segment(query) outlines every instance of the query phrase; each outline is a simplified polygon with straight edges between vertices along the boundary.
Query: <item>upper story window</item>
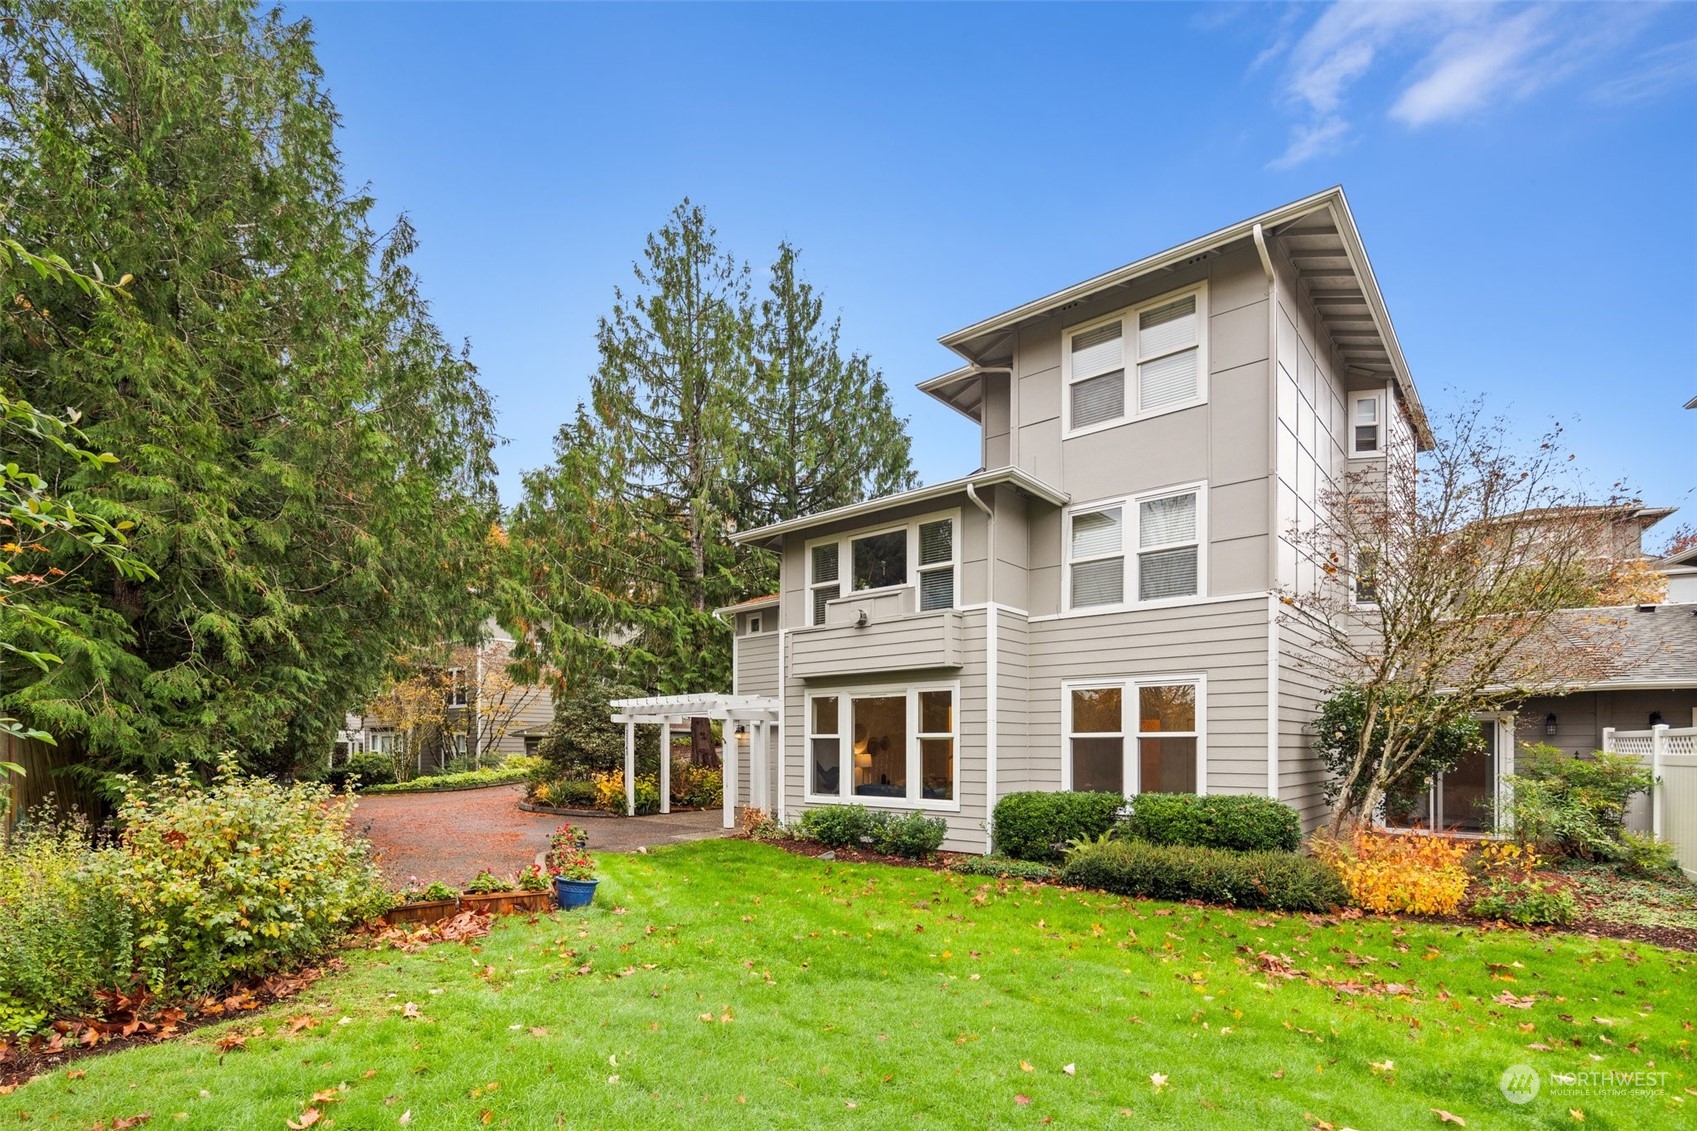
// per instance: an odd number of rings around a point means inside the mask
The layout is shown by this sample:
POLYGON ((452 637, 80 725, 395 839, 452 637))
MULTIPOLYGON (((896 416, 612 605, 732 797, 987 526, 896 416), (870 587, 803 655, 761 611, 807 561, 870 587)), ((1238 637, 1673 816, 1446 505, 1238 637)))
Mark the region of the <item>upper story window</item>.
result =
POLYGON ((1202 284, 1077 328, 1065 335, 1066 431, 1074 434, 1205 402, 1206 398, 1206 361, 1203 328, 1206 324, 1206 284, 1202 284))
POLYGON ((827 603, 849 594, 906 586, 917 587, 917 609, 925 611, 955 608, 959 559, 958 513, 926 516, 895 528, 853 534, 810 543, 807 552, 809 624, 824 625, 827 603), (848 584, 845 589, 842 565, 848 563, 848 584))
POLYGON ((749 634, 757 634, 762 631, 763 621, 760 615, 756 614, 749 616, 747 622, 748 626, 747 630, 749 634))
POLYGON ((446 704, 450 707, 463 707, 467 705, 468 699, 468 691, 464 669, 456 667, 449 669, 448 676, 449 685, 446 704))
POLYGON ((1382 392, 1373 394, 1352 396, 1351 425, 1351 457, 1376 456, 1384 454, 1384 437, 1385 427, 1382 392))
POLYGON ((1069 608, 1116 607, 1132 601, 1153 602, 1201 596, 1205 487, 1197 486, 1081 507, 1069 512, 1067 536, 1067 591, 1069 608))

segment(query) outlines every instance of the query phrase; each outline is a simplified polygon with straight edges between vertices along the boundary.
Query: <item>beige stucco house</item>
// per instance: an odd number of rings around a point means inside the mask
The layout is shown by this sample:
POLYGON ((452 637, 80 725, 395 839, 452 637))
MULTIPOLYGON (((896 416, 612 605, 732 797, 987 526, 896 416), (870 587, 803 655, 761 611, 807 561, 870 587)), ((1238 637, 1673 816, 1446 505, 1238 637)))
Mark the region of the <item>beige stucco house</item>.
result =
POLYGON ((1307 644, 1279 619, 1275 592, 1313 586, 1283 533, 1311 523, 1326 480, 1383 461, 1393 446, 1431 444, 1421 404, 1343 191, 1331 188, 976 323, 941 339, 965 364, 919 386, 981 427, 983 469, 947 482, 739 534, 782 555, 780 593, 721 611, 735 626, 734 693, 776 697, 782 716, 756 803, 790 819, 811 805, 846 802, 946 816, 949 849, 985 851, 994 800, 1014 790, 1094 788, 1266 794, 1291 803, 1311 825, 1321 816, 1320 770, 1304 730, 1324 689, 1298 659, 1307 644))

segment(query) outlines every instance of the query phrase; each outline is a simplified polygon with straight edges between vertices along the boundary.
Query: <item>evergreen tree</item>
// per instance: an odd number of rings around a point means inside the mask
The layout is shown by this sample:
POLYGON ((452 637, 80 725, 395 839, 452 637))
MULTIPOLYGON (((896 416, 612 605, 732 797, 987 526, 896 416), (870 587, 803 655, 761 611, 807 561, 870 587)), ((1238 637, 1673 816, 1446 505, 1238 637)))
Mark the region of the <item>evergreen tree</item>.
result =
POLYGON ((142 769, 235 748, 255 766, 278 768, 326 749, 345 709, 375 692, 392 657, 414 642, 474 635, 490 557, 494 504, 490 405, 466 356, 442 340, 407 266, 415 237, 404 220, 380 237, 370 223, 373 200, 343 184, 333 135, 337 121, 313 53, 309 26, 239 0, 199 3, 0 0, 0 227, 27 246, 51 247, 76 264, 133 274, 126 302, 97 302, 55 279, 10 280, 6 302, 28 301, 37 325, 0 327, 0 390, 79 409, 90 443, 121 456, 102 476, 63 458, 42 471, 59 495, 85 513, 134 518, 131 550, 158 578, 129 577, 95 561, 55 589, 53 615, 76 628, 75 637, 29 636, 13 643, 58 652, 66 661, 33 681, 7 680, 3 707, 103 765, 142 769))
POLYGON ((784 242, 772 267, 769 294, 760 304, 755 344, 759 376, 753 398, 752 427, 758 442, 752 447, 744 478, 744 502, 739 517, 750 526, 763 525, 909 489, 915 485, 906 421, 895 414, 883 377, 860 352, 842 356, 839 319, 823 324, 823 300, 797 270, 798 250, 784 242))

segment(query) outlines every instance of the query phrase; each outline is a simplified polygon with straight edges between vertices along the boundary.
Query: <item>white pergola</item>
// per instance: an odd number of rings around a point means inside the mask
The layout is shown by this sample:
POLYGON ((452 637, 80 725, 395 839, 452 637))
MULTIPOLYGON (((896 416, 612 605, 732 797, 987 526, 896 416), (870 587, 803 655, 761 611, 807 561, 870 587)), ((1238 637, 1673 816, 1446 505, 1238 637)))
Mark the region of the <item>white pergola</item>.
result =
MULTIPOLYGON (((661 814, 670 813, 671 733, 673 726, 687 726, 690 719, 703 717, 727 723, 727 729, 741 724, 750 730, 749 803, 769 811, 773 788, 768 767, 773 735, 779 723, 780 704, 776 698, 720 694, 692 694, 611 700, 612 720, 625 724, 625 784, 627 815, 635 815, 636 748, 635 728, 638 724, 659 725, 661 814)), ((737 790, 736 741, 728 732, 722 745, 724 828, 734 828, 737 790)))

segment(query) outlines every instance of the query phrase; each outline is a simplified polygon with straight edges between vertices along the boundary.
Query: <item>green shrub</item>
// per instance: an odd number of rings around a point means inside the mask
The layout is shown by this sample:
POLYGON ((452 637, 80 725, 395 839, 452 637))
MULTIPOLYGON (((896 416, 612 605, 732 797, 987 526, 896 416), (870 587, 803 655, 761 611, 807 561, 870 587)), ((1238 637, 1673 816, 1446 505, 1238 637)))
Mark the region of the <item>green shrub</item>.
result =
POLYGON ((1548 745, 1525 745, 1517 762, 1509 811, 1516 840, 1548 853, 1596 859, 1613 859, 1621 853, 1626 809, 1632 795, 1649 789, 1652 783, 1651 771, 1631 756, 1599 751, 1588 758, 1576 758, 1548 745))
POLYGON ((1197 795, 1149 793, 1132 798, 1130 815, 1121 826, 1126 835, 1157 844, 1220 848, 1241 851, 1297 851, 1302 835, 1300 816, 1289 806, 1267 797, 1248 795, 1197 795))
POLYGON ((326 770, 319 778, 337 792, 354 787, 356 780, 359 785, 368 786, 388 784, 395 781, 394 764, 388 755, 365 752, 353 754, 345 763, 326 770))
POLYGON ((1616 846, 1614 865, 1618 872, 1629 877, 1651 879, 1678 877, 1681 873, 1675 846, 1668 842, 1657 840, 1652 833, 1623 832, 1620 842, 1616 846))
POLYGON ((1053 879, 1057 871, 1049 865, 1034 861, 1020 860, 998 855, 963 857, 950 864, 950 870, 963 875, 998 877, 1037 881, 1053 879))
MULTIPOLYGON (((1382 764, 1389 728, 1385 718, 1392 713, 1426 721, 1420 729, 1419 753, 1408 759, 1394 779, 1386 783, 1385 800, 1391 812, 1403 810, 1422 794, 1435 775, 1453 768, 1465 757, 1484 748, 1479 726, 1471 717, 1445 718, 1447 711, 1434 708, 1434 702, 1394 688, 1379 687, 1374 694, 1376 713, 1364 766, 1370 768, 1382 764)), ((1342 684, 1322 703, 1313 724, 1313 748, 1326 772, 1321 789, 1327 806, 1357 808, 1364 802, 1373 776, 1369 773, 1354 773, 1363 729, 1367 726, 1368 697, 1360 685, 1342 684), (1345 781, 1350 783, 1347 797, 1343 796, 1345 781)))
POLYGON ((1113 827, 1126 798, 1114 792, 1064 792, 1033 791, 1012 793, 1000 799, 994 809, 993 828, 995 847, 1000 854, 1023 860, 1058 861, 1065 845, 1075 839, 1094 839, 1113 827))
POLYGON ((893 855, 917 859, 925 858, 936 852, 945 838, 947 831, 946 821, 941 818, 926 818, 922 811, 914 811, 903 816, 887 813, 878 813, 873 819, 873 846, 877 851, 893 855))
POLYGON ((458 772, 426 774, 403 783, 388 782, 365 788, 362 792, 375 794, 442 791, 517 783, 530 779, 539 760, 514 755, 503 766, 458 772))
POLYGON ((597 806, 599 794, 594 783, 586 780, 566 779, 535 781, 534 778, 528 793, 532 801, 557 808, 592 809, 597 806))
POLYGON ((366 843, 347 832, 355 801, 320 784, 283 785, 266 779, 241 777, 234 756, 226 756, 212 785, 202 785, 183 767, 150 783, 121 778, 120 846, 99 855, 91 882, 122 894, 136 916, 137 963, 155 993, 201 992, 244 976, 258 975, 287 967, 321 951, 342 930, 386 909, 388 897, 366 843))
POLYGON ((1470 911, 1475 916, 1527 925, 1566 924, 1577 918, 1579 910, 1578 902, 1570 890, 1534 876, 1503 876, 1491 880, 1487 893, 1474 902, 1470 911))
POLYGON ((1136 840, 1120 840, 1078 849, 1069 855, 1060 875, 1064 884, 1100 889, 1122 895, 1177 901, 1199 900, 1248 908, 1265 908, 1290 911, 1327 911, 1346 902, 1347 894, 1335 873, 1314 858, 1284 851, 1238 852, 1221 849, 1158 845, 1136 840))
POLYGON ((507 880, 496 876, 487 869, 483 869, 463 888, 464 894, 490 894, 514 890, 514 885, 507 880))
MULTIPOLYGON (((635 697, 643 694, 639 689, 602 681, 592 680, 572 685, 566 694, 554 699, 554 714, 548 733, 538 747, 537 753, 550 767, 548 772, 557 777, 587 780, 594 774, 622 770, 624 763, 624 724, 611 721, 609 703, 611 699, 635 697)), ((658 756, 655 742, 642 740, 640 733, 637 751, 638 774, 658 772, 658 756)), ((651 729, 643 726, 638 732, 647 733, 651 729)))
POLYGON ((861 839, 872 837, 874 821, 871 813, 863 805, 825 805, 806 810, 795 823, 794 832, 801 838, 814 841, 829 848, 849 846, 862 847, 861 839))
POLYGON ((91 1011, 96 992, 128 985, 134 960, 132 919, 118 889, 90 881, 89 872, 97 853, 90 847, 90 830, 83 823, 58 826, 46 822, 27 826, 0 855, 0 1035, 34 1031, 52 1019, 91 1011))

